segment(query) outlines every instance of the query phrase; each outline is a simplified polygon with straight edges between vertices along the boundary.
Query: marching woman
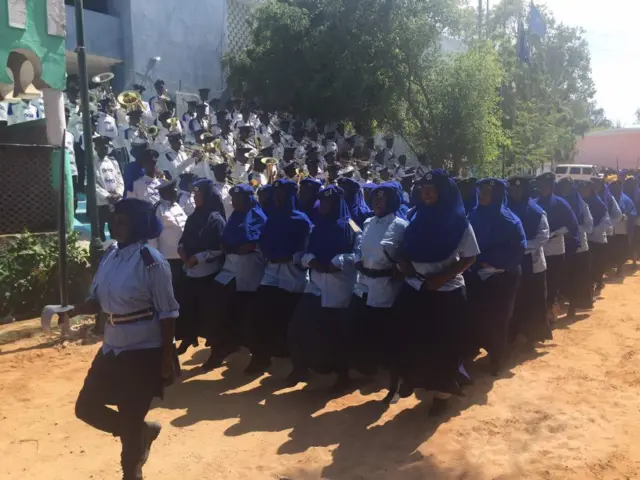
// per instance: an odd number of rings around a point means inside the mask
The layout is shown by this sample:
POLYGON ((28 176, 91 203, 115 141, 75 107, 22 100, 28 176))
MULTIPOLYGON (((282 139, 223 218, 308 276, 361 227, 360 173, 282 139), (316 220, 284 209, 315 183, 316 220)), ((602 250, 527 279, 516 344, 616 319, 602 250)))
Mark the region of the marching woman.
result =
POLYGON ((153 205, 143 200, 125 199, 115 204, 109 227, 111 234, 116 241, 105 253, 92 283, 88 301, 75 307, 69 316, 95 314, 101 311, 106 312, 109 319, 105 326, 104 342, 94 359, 76 403, 75 410, 77 417, 95 428, 119 438, 122 444, 121 462, 124 480, 137 480, 142 478, 142 467, 148 459, 152 443, 160 434, 160 425, 144 421, 154 397, 162 397, 165 386, 172 383, 176 373, 173 341, 175 324, 180 309, 173 293, 170 266, 159 252, 144 244, 149 240, 157 238, 163 227, 156 217, 153 205), (117 406, 117 410, 111 409, 107 405, 117 406))
POLYGON ((560 289, 566 296, 569 302, 568 317, 574 317, 577 309, 593 309, 593 290, 588 237, 593 231, 593 219, 588 206, 579 193, 572 179, 564 178, 557 182, 555 189, 558 196, 564 199, 569 204, 577 219, 579 227, 580 245, 574 253, 567 252, 565 258, 565 277, 560 289))
POLYGON ((400 378, 399 396, 410 396, 415 387, 437 392, 430 413, 437 416, 445 409, 450 395, 462 393, 457 382, 459 362, 464 352, 467 323, 467 303, 465 285, 462 273, 472 265, 479 252, 473 229, 467 220, 461 196, 454 180, 442 169, 429 172, 417 182, 420 187, 420 202, 413 213, 413 217, 405 232, 400 267, 407 278, 396 301, 397 311, 393 331, 392 372, 400 378))
POLYGON ((476 208, 478 204, 477 178, 469 178, 467 179, 458 180, 457 184, 462 196, 463 201, 467 215, 473 212, 476 208))
POLYGON ((348 347, 352 322, 349 313, 349 306, 357 275, 355 259, 360 247, 361 230, 350 218, 341 187, 329 186, 319 192, 320 205, 309 240, 308 247, 302 261, 302 265, 310 269, 309 282, 293 316, 290 328, 291 355, 293 366, 293 370, 288 379, 292 385, 306 379, 308 370, 323 374, 338 373, 335 389, 346 386, 349 380, 348 347))
POLYGON ((178 252, 186 267, 186 278, 184 284, 182 310, 176 333, 176 338, 182 341, 177 351, 179 355, 185 353, 190 345, 198 346, 198 336, 206 336, 207 330, 205 323, 209 314, 208 303, 208 296, 213 280, 223 265, 223 255, 221 249, 222 233, 226 223, 222 198, 211 179, 200 179, 193 184, 194 194, 195 210, 187 219, 183 233, 178 245, 178 252))
POLYGON ((574 254, 579 246, 579 232, 577 219, 567 202, 553 193, 555 182, 555 174, 548 172, 536 177, 536 185, 540 195, 536 202, 546 213, 550 229, 550 241, 544 245, 544 250, 547 267, 547 314, 553 322, 557 316, 557 304, 560 290, 565 274, 565 253, 574 254))
POLYGON ((351 218, 361 229, 364 224, 364 221, 373 215, 373 214, 364 199, 362 188, 356 181, 350 178, 341 177, 337 180, 337 184, 344 190, 344 197, 348 207, 351 218))
POLYGON ((273 207, 267 213, 267 221, 262 231, 258 246, 267 262, 264 275, 254 299, 255 313, 249 318, 249 347, 252 355, 250 363, 244 372, 249 375, 261 374, 269 368, 272 357, 285 357, 289 355, 288 330, 292 316, 308 281, 307 271, 300 263, 308 242, 312 224, 307 216, 295 208, 296 202, 297 184, 291 180, 281 179, 273 182, 272 193, 273 207))
POLYGON ((603 277, 606 267, 607 230, 611 227, 611 223, 607 207, 604 202, 595 192, 593 182, 583 182, 579 184, 579 192, 582 198, 587 204, 593 219, 593 230, 586 236, 591 254, 591 283, 596 297, 604 287, 603 281, 603 277))
POLYGON ((630 252, 633 233, 633 228, 637 214, 633 201, 623 192, 623 182, 616 178, 608 185, 613 198, 619 206, 622 216, 621 220, 614 224, 614 234, 612 238, 611 252, 612 256, 611 260, 616 269, 616 276, 622 277, 623 266, 630 257, 630 252))
MULTIPOLYGON (((624 179, 623 187, 623 191, 633 202, 637 213, 640 209, 640 192, 638 188, 638 181, 636 177, 632 176, 629 176, 624 179)), ((635 266, 640 256, 640 217, 635 217, 633 226, 629 226, 633 229, 632 241, 631 239, 630 256, 635 266)))
POLYGON ((258 202, 264 214, 268 217, 269 213, 273 207, 273 197, 272 184, 267 184, 269 185, 264 185, 258 188, 257 192, 258 202))
POLYGON ((552 332, 547 317, 546 294, 546 263, 543 248, 549 239, 549 226, 546 214, 535 202, 531 197, 531 186, 530 179, 525 177, 510 177, 509 182, 509 198, 507 206, 519 218, 522 223, 527 243, 524 257, 521 264, 522 274, 520 284, 516 296, 514 311, 510 325, 510 339, 514 341, 520 333, 530 344, 552 339, 552 332))
POLYGON ((394 325, 393 305, 403 283, 399 270, 395 267, 403 241, 408 222, 401 212, 402 198, 394 184, 390 182, 378 185, 372 192, 372 208, 375 216, 365 220, 360 253, 356 258, 356 266, 359 272, 351 302, 351 308, 354 324, 351 350, 352 354, 351 366, 366 374, 373 374, 378 367, 389 365, 389 343, 388 334, 394 325))
POLYGON ((469 304, 475 314, 472 324, 472 346, 484 348, 489 354, 491 374, 496 375, 501 371, 507 352, 509 324, 512 318, 516 296, 521 279, 521 264, 523 260, 526 246, 526 238, 521 221, 506 205, 506 183, 500 179, 489 178, 478 181, 479 194, 477 207, 469 216, 469 220, 474 230, 480 250, 477 260, 466 276, 468 280, 469 304))
POLYGON ((322 181, 310 177, 306 177, 299 181, 298 206, 299 210, 306 214, 313 223, 313 221, 318 209, 318 194, 322 187, 322 181))
POLYGON ((249 309, 264 274, 265 262, 257 247, 260 236, 266 222, 266 218, 255 197, 253 187, 247 184, 240 184, 230 190, 233 211, 222 233, 222 250, 225 254, 225 261, 222 270, 215 278, 210 304, 214 312, 208 338, 211 349, 211 356, 203 366, 204 371, 209 371, 220 366, 227 356, 239 348, 243 343, 243 333, 248 316, 254 313, 249 309))

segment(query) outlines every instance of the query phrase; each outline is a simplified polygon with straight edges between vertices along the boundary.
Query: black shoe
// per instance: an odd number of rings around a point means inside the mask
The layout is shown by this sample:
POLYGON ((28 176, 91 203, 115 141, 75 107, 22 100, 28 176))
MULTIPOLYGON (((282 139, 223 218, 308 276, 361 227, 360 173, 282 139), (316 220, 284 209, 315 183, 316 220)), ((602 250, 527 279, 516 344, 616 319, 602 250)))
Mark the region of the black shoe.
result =
POLYGON ((335 382, 331 388, 331 393, 340 393, 344 391, 350 387, 351 383, 351 379, 348 371, 344 372, 339 372, 335 382))
POLYGON ((572 319, 576 317, 576 310, 575 308, 570 306, 567 313, 567 317, 568 319, 572 319))
POLYGON ((414 389, 412 385, 410 383, 403 380, 400 385, 400 386, 398 390, 398 395, 402 398, 407 398, 413 394, 414 393, 414 389))
POLYGON ((309 377, 309 373, 307 369, 301 368, 294 368, 286 378, 284 383, 289 387, 293 387, 302 382, 307 382, 309 377))
POLYGON ((444 399, 434 398, 431 406, 428 413, 429 417, 438 417, 444 414, 448 408, 448 401, 444 399))
POLYGON ((140 463, 141 467, 145 465, 149 457, 152 444, 158 437, 160 433, 162 428, 160 424, 156 422, 145 422, 145 426, 143 432, 143 442, 144 448, 140 463))
POLYGON ((245 375, 256 375, 265 373, 267 369, 271 366, 271 360, 268 358, 252 355, 250 363, 244 371, 245 375))
POLYGON ((224 361, 225 357, 223 357, 219 354, 212 353, 209 358, 201 367, 204 372, 209 372, 221 367, 224 361))

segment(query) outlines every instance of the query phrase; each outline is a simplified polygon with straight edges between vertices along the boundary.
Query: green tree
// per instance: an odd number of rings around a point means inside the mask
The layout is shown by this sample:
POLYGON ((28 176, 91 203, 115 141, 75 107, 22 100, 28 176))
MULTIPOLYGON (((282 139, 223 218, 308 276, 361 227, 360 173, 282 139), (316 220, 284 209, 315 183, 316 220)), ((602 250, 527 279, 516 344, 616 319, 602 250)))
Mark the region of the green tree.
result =
POLYGON ((442 35, 455 36, 469 24, 469 11, 461 8, 460 0, 277 0, 268 0, 255 11, 251 25, 252 45, 239 55, 227 58, 229 85, 234 93, 248 99, 256 99, 261 106, 271 110, 288 111, 302 116, 325 120, 342 120, 360 124, 376 125, 402 134, 417 153, 426 154, 435 165, 449 160, 456 167, 465 159, 479 164, 495 158, 502 140, 497 94, 502 72, 494 52, 485 45, 473 46, 468 53, 452 58, 443 56, 439 50, 442 35))

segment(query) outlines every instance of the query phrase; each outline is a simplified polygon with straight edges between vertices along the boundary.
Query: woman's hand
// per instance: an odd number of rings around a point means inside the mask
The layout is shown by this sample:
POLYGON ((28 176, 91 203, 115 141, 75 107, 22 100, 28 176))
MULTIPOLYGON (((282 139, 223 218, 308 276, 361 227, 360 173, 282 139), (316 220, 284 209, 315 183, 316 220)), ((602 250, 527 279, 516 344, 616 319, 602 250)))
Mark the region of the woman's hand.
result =
POLYGON ((196 266, 198 264, 198 260, 196 256, 195 255, 191 257, 190 257, 185 263, 188 268, 192 268, 196 266))
POLYGON ((175 361, 174 357, 173 350, 167 350, 163 352, 162 367, 162 376, 165 387, 174 383, 176 375, 175 368, 175 361))

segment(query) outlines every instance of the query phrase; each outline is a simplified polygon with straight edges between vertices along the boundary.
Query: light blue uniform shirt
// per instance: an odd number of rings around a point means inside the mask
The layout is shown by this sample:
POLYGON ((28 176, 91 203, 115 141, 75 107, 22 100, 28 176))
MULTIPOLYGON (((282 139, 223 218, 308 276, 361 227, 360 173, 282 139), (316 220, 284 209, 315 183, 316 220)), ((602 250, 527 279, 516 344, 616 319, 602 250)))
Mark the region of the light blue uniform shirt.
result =
POLYGON ((168 263, 156 249, 146 246, 154 261, 154 265, 146 266, 140 252, 145 242, 137 242, 121 249, 116 245, 106 252, 93 280, 91 288, 91 298, 99 302, 102 310, 109 314, 125 315, 151 308, 155 311, 151 320, 144 319, 130 323, 118 325, 106 324, 102 350, 105 354, 113 350, 116 355, 123 351, 156 348, 162 346, 161 320, 169 318, 177 318, 179 314, 179 307, 173 292, 171 272, 168 263))
MULTIPOLYGON (((310 271, 309 281, 305 289, 305 293, 310 293, 317 296, 321 296, 321 306, 328 308, 348 308, 351 300, 353 289, 357 279, 357 270, 355 267, 356 257, 359 257, 362 237, 362 232, 355 233, 353 253, 337 254, 330 262, 341 271, 332 273, 323 273, 313 270, 310 271)), ((315 255, 308 253, 303 256, 302 265, 308 268, 311 261, 315 259, 315 255)))
POLYGON ((293 293, 303 293, 308 282, 308 270, 301 266, 300 263, 304 252, 300 252, 293 255, 293 259, 291 262, 278 264, 269 262, 266 267, 264 275, 261 282, 262 286, 274 286, 293 293))
POLYGON ((259 251, 255 251, 245 255, 229 254, 225 255, 225 262, 221 272, 216 276, 215 280, 219 283, 226 285, 235 278, 236 282, 236 292, 255 292, 260 285, 265 271, 266 262, 259 251))

